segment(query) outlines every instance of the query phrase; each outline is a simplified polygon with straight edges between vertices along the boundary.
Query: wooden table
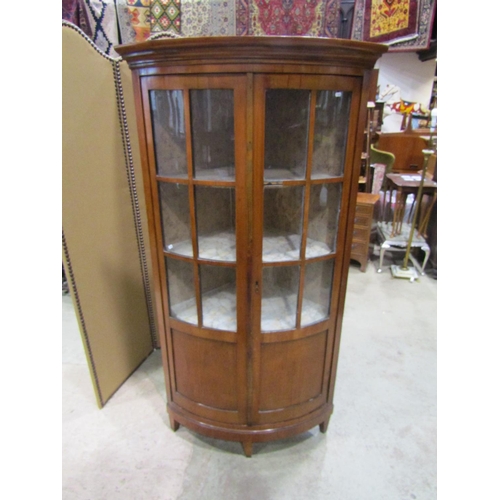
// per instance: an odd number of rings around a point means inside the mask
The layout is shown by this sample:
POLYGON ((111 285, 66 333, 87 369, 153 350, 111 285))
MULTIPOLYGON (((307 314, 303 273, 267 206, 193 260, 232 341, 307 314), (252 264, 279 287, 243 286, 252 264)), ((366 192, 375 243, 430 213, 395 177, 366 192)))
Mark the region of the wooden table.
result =
MULTIPOLYGON (((377 272, 381 272, 385 251, 392 250, 407 251, 412 218, 419 215, 413 213, 413 206, 410 212, 408 222, 404 222, 404 218, 407 198, 409 194, 414 194, 416 198, 420 182, 420 175, 410 174, 387 174, 387 186, 389 193, 389 205, 391 205, 394 191, 396 191, 396 198, 393 210, 392 222, 387 221, 387 208, 384 192, 383 211, 383 221, 378 223, 378 231, 381 242, 379 267, 377 272)), ((432 208, 436 200, 437 194, 437 182, 425 178, 422 194, 431 196, 430 202, 422 206, 419 223, 416 227, 411 243, 411 248, 419 248, 426 254, 421 268, 410 253, 411 261, 422 275, 430 255, 430 248, 425 239, 425 232, 432 208)))
MULTIPOLYGON (((404 218, 407 198, 409 194, 414 194, 416 197, 420 183, 420 175, 410 174, 396 174, 387 174, 387 186, 389 193, 389 202, 392 201, 393 192, 396 191, 396 198, 393 211, 392 230, 391 237, 396 236, 401 234, 404 218)), ((437 193, 437 182, 425 178, 422 193, 423 195, 427 194, 432 196, 432 200, 421 213, 420 219, 420 223, 417 230, 419 234, 425 233, 425 228, 428 221, 430 212, 435 201, 437 193)), ((386 210, 385 193, 384 196, 384 219, 385 221, 386 210)), ((410 211, 410 221, 411 219, 412 211, 410 211)))

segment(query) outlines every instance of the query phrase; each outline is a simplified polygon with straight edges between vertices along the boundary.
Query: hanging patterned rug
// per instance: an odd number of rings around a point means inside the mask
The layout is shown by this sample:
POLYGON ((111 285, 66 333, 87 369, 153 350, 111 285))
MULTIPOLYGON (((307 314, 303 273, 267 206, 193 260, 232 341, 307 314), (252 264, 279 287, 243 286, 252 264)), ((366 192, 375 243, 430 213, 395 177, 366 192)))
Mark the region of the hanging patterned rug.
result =
POLYGON ((148 39, 151 33, 151 23, 150 0, 116 0, 118 21, 121 35, 121 42, 124 44, 144 41, 148 39))
POLYGON ((411 51, 427 49, 429 46, 433 20, 435 14, 436 0, 356 0, 352 33, 352 39, 370 42, 384 43, 389 45, 389 51, 411 51))
POLYGON ((235 26, 236 20, 236 0, 181 0, 182 10, 182 15, 181 34, 186 37, 203 36, 219 36, 236 35, 236 30, 235 26))
POLYGON ((397 39, 401 41, 407 38, 413 38, 417 37, 419 0, 366 0, 365 7, 363 33, 363 39, 366 41, 382 43, 397 39))
POLYGON ((119 39, 118 30, 118 26, 116 20, 116 8, 113 0, 83 0, 82 5, 85 10, 92 36, 92 41, 106 54, 113 57, 119 56, 114 50, 113 46, 117 44, 119 39))
POLYGON ((335 38, 337 34, 337 30, 340 0, 237 0, 236 23, 237 35, 270 35, 311 36, 335 38))
POLYGON ((151 33, 168 33, 179 34, 181 31, 180 27, 181 25, 181 0, 152 0, 150 10, 151 33))

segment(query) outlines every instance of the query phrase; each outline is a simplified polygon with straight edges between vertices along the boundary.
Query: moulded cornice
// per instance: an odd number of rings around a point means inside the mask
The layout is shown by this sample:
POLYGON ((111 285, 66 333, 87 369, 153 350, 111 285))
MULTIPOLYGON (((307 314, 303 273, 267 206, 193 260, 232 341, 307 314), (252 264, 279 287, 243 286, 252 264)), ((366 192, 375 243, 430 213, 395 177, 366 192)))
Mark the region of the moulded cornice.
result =
POLYGON ((167 38, 126 45, 115 46, 115 50, 126 60, 132 69, 138 69, 170 65, 190 65, 211 63, 220 64, 302 64, 357 67, 371 70, 379 57, 389 49, 386 45, 349 40, 311 37, 263 36, 226 36, 217 37, 167 38))

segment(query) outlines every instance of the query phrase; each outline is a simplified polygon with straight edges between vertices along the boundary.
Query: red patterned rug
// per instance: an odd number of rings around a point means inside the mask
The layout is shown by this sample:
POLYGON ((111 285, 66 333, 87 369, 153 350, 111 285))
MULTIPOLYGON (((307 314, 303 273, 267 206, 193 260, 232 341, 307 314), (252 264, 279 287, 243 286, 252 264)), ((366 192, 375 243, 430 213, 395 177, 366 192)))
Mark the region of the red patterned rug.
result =
POLYGON ((363 33, 363 39, 367 41, 381 43, 397 39, 409 37, 415 37, 417 33, 417 23, 419 0, 366 0, 365 7, 363 33))
POLYGON ((411 51, 427 49, 429 46, 433 20, 435 14, 436 0, 356 0, 352 33, 351 39, 364 41, 384 43, 389 45, 389 51, 411 51))
POLYGON ((336 38, 337 32, 340 0, 237 0, 236 17, 236 34, 241 35, 310 36, 336 38))

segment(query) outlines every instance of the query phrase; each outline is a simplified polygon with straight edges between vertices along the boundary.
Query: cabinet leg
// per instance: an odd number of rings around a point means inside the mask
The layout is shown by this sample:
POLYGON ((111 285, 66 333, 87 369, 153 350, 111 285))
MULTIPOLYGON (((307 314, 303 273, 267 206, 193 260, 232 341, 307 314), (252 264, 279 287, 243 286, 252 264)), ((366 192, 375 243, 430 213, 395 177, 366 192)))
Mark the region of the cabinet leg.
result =
POLYGON ((253 446, 252 442, 250 441, 243 441, 245 442, 241 442, 245 455, 250 458, 252 456, 253 446))
POLYGON ((171 427, 174 432, 178 430, 180 426, 180 424, 176 421, 174 419, 172 416, 172 415, 169 414, 169 418, 170 424, 171 427))
POLYGON ((319 423, 320 432, 322 433, 326 433, 327 431, 330 419, 330 416, 329 418, 320 424, 319 423))

